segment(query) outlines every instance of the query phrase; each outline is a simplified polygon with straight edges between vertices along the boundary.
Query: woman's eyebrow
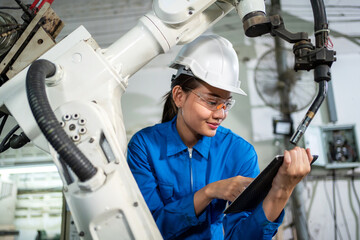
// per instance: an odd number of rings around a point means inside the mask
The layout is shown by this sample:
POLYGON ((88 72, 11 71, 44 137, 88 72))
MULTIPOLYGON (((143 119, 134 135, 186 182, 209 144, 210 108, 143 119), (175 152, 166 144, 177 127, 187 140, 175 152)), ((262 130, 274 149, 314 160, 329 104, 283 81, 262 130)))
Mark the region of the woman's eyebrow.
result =
MULTIPOLYGON (((225 99, 223 98, 219 95, 211 92, 210 92, 206 94, 213 96, 214 97, 216 97, 221 99, 225 99)), ((232 96, 230 96, 226 99, 232 99, 232 96)))

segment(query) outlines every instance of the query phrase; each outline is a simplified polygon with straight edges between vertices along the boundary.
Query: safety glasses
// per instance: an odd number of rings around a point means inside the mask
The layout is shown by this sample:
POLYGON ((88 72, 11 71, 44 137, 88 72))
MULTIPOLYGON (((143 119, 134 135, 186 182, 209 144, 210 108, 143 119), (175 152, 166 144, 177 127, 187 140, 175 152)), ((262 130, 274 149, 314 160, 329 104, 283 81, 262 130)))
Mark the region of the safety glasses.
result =
POLYGON ((225 100, 221 98, 209 95, 209 94, 202 93, 196 92, 192 90, 189 89, 190 92, 199 97, 200 103, 208 109, 212 111, 216 111, 220 109, 222 109, 226 112, 230 110, 235 104, 235 100, 233 99, 229 99, 225 100))

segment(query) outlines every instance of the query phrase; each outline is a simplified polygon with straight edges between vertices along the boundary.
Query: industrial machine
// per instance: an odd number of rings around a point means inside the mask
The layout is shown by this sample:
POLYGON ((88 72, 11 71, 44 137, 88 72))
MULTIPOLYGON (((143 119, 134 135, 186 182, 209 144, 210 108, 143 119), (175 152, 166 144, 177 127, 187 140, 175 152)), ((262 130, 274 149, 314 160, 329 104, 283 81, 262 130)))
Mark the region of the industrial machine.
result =
POLYGON ((63 25, 50 6, 52 1, 46 0, 36 0, 30 7, 16 0, 24 12, 24 24, 19 24, 9 15, 2 12, 1 38, 6 42, 1 44, 0 69, 0 108, 3 121, 9 114, 16 119, 18 126, 8 133, 0 145, 0 152, 10 148, 19 148, 30 140, 38 147, 51 154, 64 184, 64 193, 80 237, 84 239, 122 239, 161 239, 161 235, 146 205, 127 165, 125 156, 127 143, 120 102, 122 95, 125 91, 129 77, 158 55, 167 52, 175 45, 188 43, 196 38, 231 11, 236 10, 242 20, 245 33, 248 37, 255 37, 268 33, 282 38, 294 44, 295 70, 308 70, 315 69, 315 81, 320 83, 318 95, 291 141, 296 145, 317 111, 326 94, 327 82, 331 79, 330 68, 335 58, 335 52, 327 48, 328 28, 323 0, 311 0, 314 11, 316 45, 311 44, 306 33, 291 33, 285 29, 284 23, 279 15, 266 17, 264 0, 153 0, 153 10, 142 17, 134 28, 106 49, 101 49, 85 28, 80 27, 57 44, 54 40, 63 25), (19 127, 24 132, 14 136, 19 127))

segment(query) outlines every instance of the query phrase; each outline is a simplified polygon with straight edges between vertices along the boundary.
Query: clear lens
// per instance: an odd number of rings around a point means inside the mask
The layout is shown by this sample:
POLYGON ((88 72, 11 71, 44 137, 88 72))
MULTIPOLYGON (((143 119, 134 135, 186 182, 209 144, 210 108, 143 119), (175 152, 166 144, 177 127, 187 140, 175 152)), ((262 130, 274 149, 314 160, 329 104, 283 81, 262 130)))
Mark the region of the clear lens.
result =
POLYGON ((228 111, 234 106, 235 102, 235 100, 233 99, 224 100, 224 99, 212 96, 207 96, 206 94, 202 94, 194 91, 189 90, 193 93, 198 96, 201 101, 202 101, 203 105, 204 106, 210 110, 215 111, 219 110, 220 109, 224 109, 224 111, 228 111))
POLYGON ((229 111, 235 104, 235 100, 233 99, 229 99, 231 100, 226 101, 225 106, 226 106, 225 110, 229 111))

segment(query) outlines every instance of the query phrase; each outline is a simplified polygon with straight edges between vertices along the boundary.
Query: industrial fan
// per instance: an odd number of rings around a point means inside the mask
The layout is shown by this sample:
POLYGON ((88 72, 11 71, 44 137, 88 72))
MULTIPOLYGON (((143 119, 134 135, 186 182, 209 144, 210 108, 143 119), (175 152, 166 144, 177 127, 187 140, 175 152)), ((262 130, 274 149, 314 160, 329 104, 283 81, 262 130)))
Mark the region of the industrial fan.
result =
POLYGON ((302 110, 310 104, 314 98, 317 92, 317 86, 314 81, 312 72, 302 71, 295 72, 293 69, 294 63, 294 56, 291 50, 286 49, 282 49, 282 54, 285 54, 286 62, 281 64, 287 64, 282 67, 283 71, 281 73, 278 69, 276 61, 275 49, 271 49, 264 54, 259 60, 255 69, 255 85, 258 93, 267 106, 269 106, 279 111, 284 114, 288 114, 302 110))

